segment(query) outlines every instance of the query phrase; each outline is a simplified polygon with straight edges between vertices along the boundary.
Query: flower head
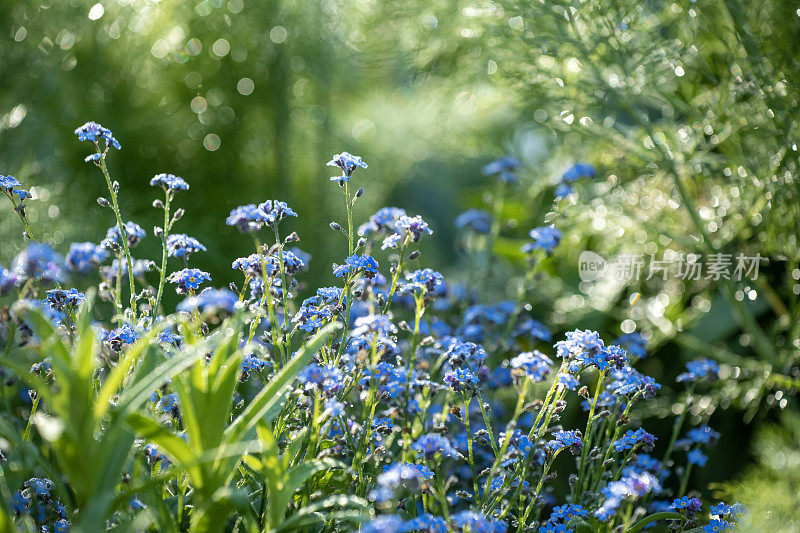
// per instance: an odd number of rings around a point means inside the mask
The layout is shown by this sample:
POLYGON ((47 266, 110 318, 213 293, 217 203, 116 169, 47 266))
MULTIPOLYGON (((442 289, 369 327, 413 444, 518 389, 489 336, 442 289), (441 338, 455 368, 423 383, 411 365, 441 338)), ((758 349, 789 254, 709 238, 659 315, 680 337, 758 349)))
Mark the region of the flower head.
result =
POLYGON ((711 381, 718 379, 719 370, 719 366, 714 360, 708 359, 697 359, 686 363, 687 372, 680 374, 675 380, 679 382, 692 382, 701 380, 707 378, 711 381))
POLYGON ((358 255, 354 254, 346 259, 344 264, 340 265, 334 265, 333 272, 336 277, 341 277, 346 274, 357 273, 363 273, 365 277, 370 278, 377 276, 379 264, 374 258, 366 254, 358 255))
POLYGON ((409 286, 421 288, 424 291, 429 293, 433 292, 444 283, 442 274, 427 267, 426 269, 422 269, 406 274, 406 278, 409 283, 405 284, 407 289, 409 286))
POLYGON ((127 344, 131 344, 139 338, 139 334, 130 324, 124 324, 119 328, 109 331, 106 336, 106 340, 114 351, 120 351, 122 346, 127 344))
POLYGON ((698 466, 702 468, 706 465, 708 458, 701 450, 697 449, 693 449, 687 453, 687 459, 689 464, 698 466))
POLYGON ((361 157, 353 155, 347 152, 342 152, 342 153, 334 155, 331 160, 326 165, 339 167, 342 171, 342 176, 338 177, 331 177, 331 181, 336 181, 349 182, 350 179, 354 171, 358 168, 367 168, 367 164, 362 161, 361 157))
POLYGON ((511 183, 517 181, 516 172, 521 165, 518 159, 510 156, 502 156, 483 167, 482 172, 485 175, 492 175, 497 176, 503 183, 511 183))
POLYGON ((636 430, 629 430, 621 437, 612 443, 616 451, 631 450, 640 446, 644 448, 645 451, 649 451, 653 448, 656 438, 655 436, 640 428, 636 430))
POLYGON ((370 217, 368 222, 359 227, 358 232, 360 236, 366 236, 372 233, 390 231, 394 231, 394 226, 397 219, 406 215, 406 211, 400 208, 392 207, 383 207, 370 217))
POLYGON ((53 308, 60 311, 67 307, 76 308, 86 299, 84 293, 80 292, 73 288, 68 290, 58 289, 53 289, 46 291, 47 300, 53 308))
POLYGON ((256 231, 262 228, 264 224, 270 221, 268 215, 255 204, 249 204, 237 207, 231 211, 226 221, 227 225, 237 227, 242 233, 246 233, 256 231))
POLYGON ((173 273, 166 279, 170 282, 178 285, 178 293, 185 293, 191 290, 196 290, 204 281, 211 281, 211 275, 196 268, 186 268, 173 273))
POLYGON ((457 454, 447 437, 434 433, 428 433, 420 437, 410 448, 422 454, 427 458, 431 458, 437 453, 454 458, 457 454))
POLYGON ((6 176, 0 175, 0 190, 9 196, 13 201, 13 195, 15 195, 19 198, 20 202, 30 196, 30 193, 24 189, 14 189, 22 185, 18 180, 11 176, 6 176))
POLYGON ((454 370, 446 373, 444 380, 454 391, 458 392, 471 390, 475 388, 479 381, 477 377, 471 371, 461 368, 457 368, 454 370))
POLYGON ((268 200, 258 205, 259 209, 267 215, 268 224, 271 225, 281 221, 288 216, 298 217, 297 213, 289 207, 287 203, 279 200, 268 200))
POLYGON ((699 444, 709 444, 716 441, 720 438, 720 433, 706 425, 702 425, 691 429, 687 432, 687 437, 691 442, 699 444))
POLYGON ((537 350, 530 352, 524 352, 511 359, 510 363, 512 368, 521 370, 533 381, 538 382, 542 381, 550 372, 550 368, 553 363, 551 359, 537 350))
MULTIPOLYGON (((128 246, 132 248, 137 246, 146 235, 146 231, 140 226, 132 221, 127 221, 124 226, 128 246)), ((121 234, 119 225, 115 225, 107 230, 106 237, 100 244, 110 249, 114 249, 121 244, 120 238, 121 234)))
POLYGON ((452 522, 463 531, 473 533, 505 533, 507 529, 505 522, 499 521, 491 521, 485 515, 473 511, 465 510, 453 515, 452 522))
POLYGON ((539 227, 535 228, 530 231, 530 237, 535 241, 524 245, 520 250, 524 253, 530 253, 537 249, 542 249, 548 254, 552 253, 553 249, 558 245, 562 237, 562 232, 552 224, 551 226, 539 227))
POLYGON ((113 147, 118 150, 121 148, 120 144, 113 136, 112 132, 108 129, 95 122, 90 121, 76 129, 74 133, 78 136, 79 141, 89 141, 97 144, 101 139, 105 141, 106 149, 109 147, 113 147))
POLYGON ((407 241, 414 242, 418 242, 423 235, 431 235, 433 232, 425 221, 418 215, 414 217, 410 217, 406 215, 401 215, 394 223, 394 233, 388 236, 383 240, 381 248, 384 249, 390 248, 395 249, 399 248, 401 244, 407 241))
POLYGON ((154 176, 150 181, 150 185, 160 187, 167 191, 189 190, 189 185, 183 178, 167 173, 162 173, 154 176))
POLYGON ((492 218, 490 213, 484 210, 471 209, 460 214, 455 220, 455 227, 481 234, 488 234, 490 231, 492 222, 492 218))
POLYGON ((668 506, 668 509, 686 514, 693 515, 701 510, 702 504, 698 498, 689 498, 688 496, 684 496, 676 499, 668 506))
POLYGON ((743 515, 747 513, 748 509, 742 504, 737 502, 732 505, 730 505, 720 502, 719 504, 710 506, 710 515, 718 517, 730 517, 738 520, 743 515))
POLYGON ((596 170, 592 165, 584 162, 578 162, 566 170, 562 176, 562 183, 572 183, 584 177, 590 178, 596 176, 596 170))
POLYGON ((88 242, 82 242, 80 243, 71 243, 69 252, 66 257, 66 263, 69 268, 76 272, 86 273, 95 268, 107 258, 108 252, 104 246, 88 242))
POLYGON ((223 311, 230 313, 234 312, 239 303, 239 299, 236 294, 227 289, 220 289, 206 288, 198 295, 189 297, 178 305, 178 310, 184 312, 190 312, 194 310, 198 310, 202 312, 223 311))
POLYGON ((207 248, 196 239, 186 234, 170 234, 167 238, 167 246, 168 256, 181 258, 188 257, 193 253, 200 251, 207 252, 207 248))
POLYGON ((567 504, 560 506, 555 506, 548 520, 550 522, 562 521, 567 522, 573 518, 578 517, 584 517, 588 515, 588 511, 580 505, 572 504, 567 504))
POLYGON ((573 186, 565 183, 561 183, 555 187, 554 196, 557 198, 563 198, 568 196, 573 193, 573 186))
POLYGON ((547 443, 547 448, 551 451, 556 452, 566 447, 569 447, 574 456, 578 454, 582 451, 583 443, 580 432, 576 430, 560 430, 553 433, 553 439, 547 443))
POLYGON ((63 276, 63 259, 49 245, 42 243, 30 243, 27 248, 18 254, 12 263, 11 269, 14 274, 20 277, 26 278, 41 279, 51 281, 60 281, 63 276))
POLYGON ((449 364, 453 367, 458 367, 462 365, 466 365, 474 369, 480 368, 488 357, 487 353, 483 347, 473 342, 463 342, 453 338, 444 354, 447 359, 449 364))
POLYGON ((9 176, 0 175, 0 189, 5 190, 5 192, 10 193, 14 187, 18 187, 22 185, 17 179, 12 176, 8 175, 9 176))

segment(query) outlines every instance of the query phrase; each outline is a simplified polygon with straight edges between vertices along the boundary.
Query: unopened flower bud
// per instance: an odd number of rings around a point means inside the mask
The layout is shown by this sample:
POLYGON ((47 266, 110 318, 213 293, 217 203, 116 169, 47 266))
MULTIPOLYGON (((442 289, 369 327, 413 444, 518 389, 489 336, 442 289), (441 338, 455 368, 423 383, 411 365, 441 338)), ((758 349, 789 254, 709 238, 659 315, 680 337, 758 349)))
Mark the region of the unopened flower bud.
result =
POLYGON ((102 207, 107 207, 110 205, 109 204, 108 200, 103 197, 98 197, 97 199, 97 203, 102 207))
POLYGON ((412 260, 417 258, 420 256, 420 252, 418 250, 413 250, 409 256, 409 259, 412 260))
POLYGON ((115 180, 112 184, 112 188, 115 194, 119 192, 120 185, 118 181, 115 180))
POLYGON ((360 188, 359 189, 356 193, 355 197, 358 198, 360 198, 364 193, 364 187, 360 188))
POLYGON ((163 201, 159 199, 155 199, 152 204, 154 208, 158 209, 162 209, 164 206, 163 201))
POLYGON ((342 231, 342 226, 339 224, 335 222, 331 222, 330 225, 331 229, 335 231, 342 231))
POLYGON ((184 215, 186 211, 182 208, 178 208, 180 209, 177 209, 174 215, 173 220, 176 221, 180 220, 184 215))
POLYGON ((291 234, 287 236, 284 240, 284 244, 290 244, 288 243, 298 242, 300 239, 297 233, 296 232, 292 232, 291 234))

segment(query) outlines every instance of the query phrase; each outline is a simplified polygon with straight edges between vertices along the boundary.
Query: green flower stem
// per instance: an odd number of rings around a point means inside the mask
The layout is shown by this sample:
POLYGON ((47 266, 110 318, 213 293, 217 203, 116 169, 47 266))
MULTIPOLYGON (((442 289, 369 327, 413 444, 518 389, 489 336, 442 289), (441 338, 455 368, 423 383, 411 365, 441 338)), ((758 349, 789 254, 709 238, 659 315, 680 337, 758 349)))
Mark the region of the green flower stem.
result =
POLYGON ((375 369, 379 361, 377 346, 377 334, 374 334, 371 346, 371 355, 370 368, 371 372, 370 387, 367 402, 364 403, 362 413, 362 432, 360 441, 352 463, 357 472, 358 480, 358 495, 362 494, 365 488, 363 472, 364 466, 364 459, 371 435, 372 425, 371 423, 373 418, 376 405, 377 385, 377 379, 374 379, 375 369))
POLYGON ((531 381, 526 375, 520 390, 515 408, 512 418, 506 426, 504 437, 500 449, 495 452, 495 459, 486 480, 486 485, 489 486, 495 475, 502 459, 509 447, 513 432, 516 427, 517 421, 523 409, 531 381))
POLYGON ((495 441, 495 438, 493 433, 491 421, 485 408, 483 400, 479 395, 478 397, 479 403, 482 416, 487 430, 489 434, 490 444, 492 449, 496 456, 500 455, 499 454, 499 450, 495 441))
POLYGON ((121 269, 123 258, 121 253, 116 253, 119 268, 117 272, 115 283, 115 304, 121 317, 123 313, 122 300, 121 292, 122 294, 122 274, 121 269))
POLYGON ((283 244, 280 238, 280 235, 277 223, 273 226, 276 239, 276 243, 278 250, 277 256, 278 254, 279 269, 281 278, 282 298, 282 304, 284 315, 284 322, 288 314, 287 296, 288 288, 286 281, 285 268, 285 264, 283 258, 283 244))
MULTIPOLYGON (((541 438, 549 425, 557 403, 562 399, 565 394, 566 388, 557 386, 557 375, 556 375, 546 396, 545 400, 529 433, 528 437, 534 442, 541 438), (544 419, 540 428, 539 424, 544 415, 544 419)), ((515 478, 520 480, 514 495, 513 499, 522 498, 523 483, 528 462, 520 462, 521 466, 517 465, 517 471, 521 471, 515 478)), ((566 369, 566 364, 563 364, 559 371, 560 372, 566 369)), ((503 513, 503 517, 509 511, 510 507, 503 513)))
POLYGON ((404 460, 407 460, 408 450, 412 435, 409 418, 411 395, 411 380, 414 367, 416 360, 416 354, 418 346, 418 336, 421 319, 425 312, 424 301, 424 296, 421 294, 415 294, 416 303, 414 329, 412 336, 411 348, 406 379, 406 388, 405 393, 406 403, 406 407, 404 415, 404 422, 403 426, 408 429, 407 436, 404 440, 403 452, 404 460))
POLYGON ((694 383, 688 389, 686 401, 683 409, 681 413, 674 423, 670 441, 663 457, 661 464, 661 469, 666 468, 666 466, 671 457, 675 444, 682 429, 683 424, 691 402, 694 389, 694 383))
POLYGON ((401 251, 400 257, 397 264, 396 269, 393 275, 391 289, 382 311, 383 315, 387 312, 390 306, 397 288, 398 279, 404 263, 407 250, 411 237, 410 233, 405 237, 401 251))
MULTIPOLYGON (((536 499, 541 491, 550 468, 561 450, 557 450, 549 460, 545 462, 542 473, 534 493, 529 504, 525 510, 523 515, 519 521, 518 531, 525 531, 525 524, 536 503, 536 499)), ((524 483, 520 480, 520 487, 524 483)))
MULTIPOLYGON (((606 451, 602 460, 598 464, 594 476, 594 480, 590 490, 595 491, 599 485, 604 468, 603 466, 610 456, 612 448, 612 443, 616 441, 622 429, 627 424, 616 424, 615 430, 611 440, 607 442, 605 447, 606 451)), ((642 392, 640 391, 635 394, 630 400, 620 419, 624 419, 628 418, 631 408, 642 392)))
MULTIPOLYGON (((342 292, 342 298, 344 299, 345 309, 342 332, 339 345, 335 359, 337 365, 346 348, 347 340, 349 333, 350 317, 350 313, 352 302, 352 296, 350 292, 355 275, 348 273, 345 281, 345 285, 342 292)), ((355 250, 354 241, 354 233, 352 212, 353 200, 350 195, 349 182, 345 181, 342 191, 345 199, 346 213, 348 228, 347 236, 348 240, 348 257, 352 256, 355 250)), ((328 342, 332 342, 331 338, 328 342)))
POLYGON ((686 493, 693 465, 692 463, 687 463, 681 483, 679 491, 677 495, 677 499, 683 497, 686 493))
POLYGON ((467 437, 468 457, 468 461, 471 469, 472 475, 474 494, 474 499, 480 506, 481 499, 478 484, 478 478, 476 474, 473 453, 473 440, 470 428, 470 419, 469 410, 470 398, 464 398, 464 411, 462 415, 462 419, 465 425, 467 437))
POLYGON ((586 464, 588 456, 592 443, 592 436, 591 432, 595 411, 603 381, 606 375, 606 370, 602 370, 599 374, 596 386, 594 397, 591 404, 584 436, 584 443, 581 454, 579 465, 579 475, 578 482, 573 487, 572 500, 578 502, 577 497, 581 494, 576 494, 575 491, 583 488, 584 480, 584 476, 587 468, 586 464))
POLYGON ((129 247, 128 242, 127 230, 122 220, 121 213, 118 205, 117 194, 114 189, 105 161, 105 153, 103 153, 97 165, 101 170, 106 181, 112 202, 112 207, 118 224, 122 246, 127 263, 130 294, 130 306, 134 322, 137 316, 135 290, 133 270, 133 264, 129 247))
POLYGON ((22 441, 29 441, 33 420, 37 411, 41 397, 38 392, 33 400, 31 410, 28 419, 26 427, 22 435, 22 441))
MULTIPOLYGON (((534 423, 529 433, 528 437, 532 439, 538 439, 541 435, 543 431, 537 431, 542 417, 546 411, 550 411, 550 406, 556 403, 552 401, 554 397, 558 400, 563 394, 563 389, 560 391, 557 390, 558 386, 558 373, 562 373, 566 368, 566 363, 563 363, 557 374, 553 376, 553 381, 550 388, 547 393, 543 404, 538 413, 534 423)), ((548 413, 546 421, 543 427, 546 427, 547 423, 552 415, 552 413, 548 413)))
POLYGON ((262 311, 265 304, 268 306, 268 313, 271 323, 270 332, 274 349, 279 350, 280 361, 281 367, 284 363, 284 354, 282 345, 279 341, 276 328, 277 322, 275 314, 273 300, 269 289, 270 285, 266 276, 266 260, 262 252, 260 240, 257 235, 252 234, 257 253, 261 260, 263 287, 261 301, 256 315, 251 323, 247 343, 249 346, 253 339, 259 322, 262 315, 262 311))
MULTIPOLYGON (((3 191, 5 196, 8 198, 14 208, 15 213, 17 214, 22 224, 25 231, 26 237, 30 240, 34 240, 30 228, 29 223, 27 219, 23 214, 22 210, 17 210, 18 204, 14 201, 13 194, 8 192, 4 189, 3 191)), ((23 203, 21 199, 20 204, 23 203)))
POLYGON ((159 279, 159 284, 155 303, 151 313, 154 318, 158 312, 162 297, 165 284, 167 261, 167 240, 171 227, 171 222, 169 217, 170 211, 170 207, 172 196, 169 192, 165 192, 164 219, 162 241, 162 254, 161 269, 159 279))

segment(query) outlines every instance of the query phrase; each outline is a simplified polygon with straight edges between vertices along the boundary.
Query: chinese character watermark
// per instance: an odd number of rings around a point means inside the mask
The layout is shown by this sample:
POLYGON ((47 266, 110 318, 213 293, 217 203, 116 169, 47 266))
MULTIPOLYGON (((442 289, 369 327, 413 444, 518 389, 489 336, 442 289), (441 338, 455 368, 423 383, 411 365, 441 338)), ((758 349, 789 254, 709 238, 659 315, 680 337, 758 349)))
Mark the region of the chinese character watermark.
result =
POLYGON ((737 281, 758 279, 761 264, 768 260, 759 254, 752 255, 723 253, 715 253, 707 255, 678 253, 658 258, 653 254, 646 255, 642 254, 636 255, 623 254, 608 260, 593 252, 585 251, 579 257, 579 275, 581 280, 587 282, 603 278, 626 282, 643 279, 648 280, 655 278, 666 281, 669 277, 684 280, 711 280, 715 281, 723 279, 737 281))

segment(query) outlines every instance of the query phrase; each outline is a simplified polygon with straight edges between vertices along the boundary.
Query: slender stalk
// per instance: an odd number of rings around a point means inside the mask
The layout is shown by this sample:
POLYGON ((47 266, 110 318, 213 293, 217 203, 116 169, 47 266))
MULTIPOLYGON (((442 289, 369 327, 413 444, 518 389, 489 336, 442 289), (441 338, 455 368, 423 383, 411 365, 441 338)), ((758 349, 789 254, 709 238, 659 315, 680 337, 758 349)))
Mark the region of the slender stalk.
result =
POLYGON ((122 220, 121 213, 118 205, 117 194, 112 183, 105 161, 105 154, 103 154, 98 161, 97 165, 102 172, 106 182, 112 202, 112 206, 117 222, 119 230, 121 243, 127 263, 130 294, 130 308, 135 322, 137 314, 135 296, 135 288, 133 270, 133 264, 128 243, 128 237, 126 228, 122 220))
POLYGON ((397 285, 400 273, 405 260, 405 256, 411 237, 409 233, 405 238, 401 251, 400 257, 397 264, 395 272, 393 274, 391 288, 383 309, 382 312, 385 314, 388 310, 390 306, 397 288, 397 285))
POLYGON ((472 474, 473 487, 474 491, 474 499, 479 505, 481 501, 478 485, 478 479, 476 473, 473 452, 473 440, 470 428, 470 420, 469 409, 470 399, 466 398, 464 400, 464 412, 462 415, 462 419, 465 425, 467 438, 468 454, 468 459, 472 474))
POLYGON ((682 411, 678 418, 676 419, 668 446, 661 463, 661 470, 667 467, 668 462, 674 449, 675 444, 681 431, 687 413, 691 402, 694 387, 692 384, 687 393, 687 398, 682 411))
POLYGON ((38 392, 32 402, 32 407, 29 415, 26 427, 22 435, 22 440, 26 441, 30 440, 30 436, 33 420, 38 408, 41 396, 38 392))
POLYGON ((524 406, 531 380, 527 375, 524 380, 520 391, 512 418, 506 426, 504 437, 500 449, 496 452, 496 456, 486 480, 487 487, 490 484, 494 477, 502 459, 509 447, 516 424, 524 406))
POLYGON ((602 384, 606 374, 606 370, 602 370, 599 375, 596 385, 594 397, 591 404, 586 429, 584 435, 584 443, 581 454, 579 466, 579 477, 578 482, 574 485, 572 497, 573 501, 577 501, 575 490, 583 487, 584 478, 586 467, 587 457, 591 447, 592 441, 592 437, 591 430, 594 419, 594 415, 600 392, 602 388, 602 384))
POLYGON ((167 261, 167 240, 171 229, 171 225, 169 216, 170 212, 170 207, 172 196, 169 191, 165 193, 164 218, 162 241, 162 254, 161 269, 159 279, 159 283, 156 300, 152 312, 152 316, 155 317, 158 312, 165 284, 167 261))

